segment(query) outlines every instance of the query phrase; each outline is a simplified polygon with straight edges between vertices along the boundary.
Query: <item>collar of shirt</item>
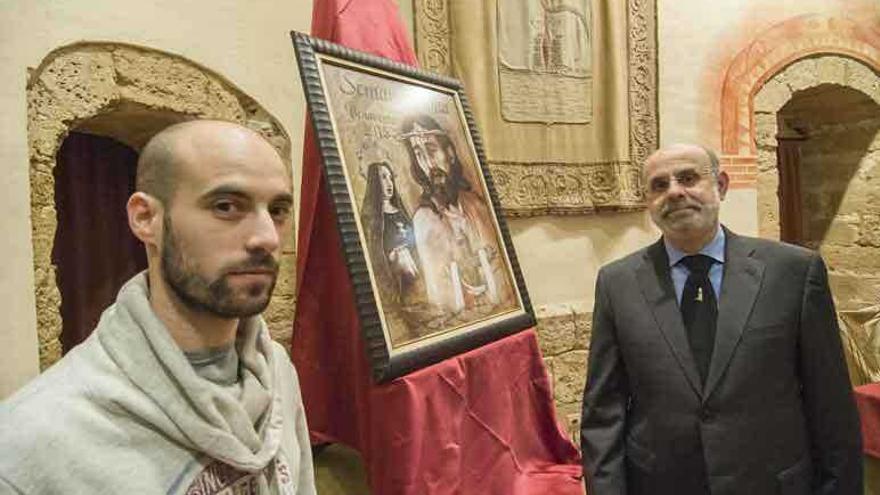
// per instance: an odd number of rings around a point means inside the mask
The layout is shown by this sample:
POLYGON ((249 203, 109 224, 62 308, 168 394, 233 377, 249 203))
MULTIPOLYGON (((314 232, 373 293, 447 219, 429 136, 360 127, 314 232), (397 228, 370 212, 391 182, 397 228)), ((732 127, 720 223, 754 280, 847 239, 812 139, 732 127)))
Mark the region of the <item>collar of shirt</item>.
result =
MULTIPOLYGON (((698 253, 708 256, 716 260, 719 264, 723 264, 725 260, 725 239, 724 229, 719 226, 713 239, 701 249, 698 253)), ((664 244, 669 260, 669 266, 673 267, 683 258, 688 254, 672 246, 664 237, 664 244)))
MULTIPOLYGON (((698 254, 704 254, 714 259, 719 262, 714 264, 709 271, 709 278, 717 298, 721 291, 721 287, 723 275, 725 240, 724 230, 719 226, 718 230, 713 240, 703 247, 698 254)), ((667 243, 664 238, 664 244, 669 260, 670 270, 670 274, 674 287, 677 301, 680 303, 684 288, 690 271, 682 264, 677 263, 687 254, 679 250, 667 243)))

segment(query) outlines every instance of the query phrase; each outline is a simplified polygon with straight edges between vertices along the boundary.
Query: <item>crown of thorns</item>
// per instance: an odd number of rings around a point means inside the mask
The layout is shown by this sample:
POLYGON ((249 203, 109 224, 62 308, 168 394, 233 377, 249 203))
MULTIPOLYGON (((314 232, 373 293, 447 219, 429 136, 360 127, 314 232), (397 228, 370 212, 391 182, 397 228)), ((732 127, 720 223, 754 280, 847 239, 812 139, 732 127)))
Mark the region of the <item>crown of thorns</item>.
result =
POLYGON ((399 134, 399 140, 408 140, 414 138, 419 138, 427 136, 431 136, 446 135, 445 131, 438 129, 427 129, 422 126, 418 122, 414 123, 411 131, 399 134))

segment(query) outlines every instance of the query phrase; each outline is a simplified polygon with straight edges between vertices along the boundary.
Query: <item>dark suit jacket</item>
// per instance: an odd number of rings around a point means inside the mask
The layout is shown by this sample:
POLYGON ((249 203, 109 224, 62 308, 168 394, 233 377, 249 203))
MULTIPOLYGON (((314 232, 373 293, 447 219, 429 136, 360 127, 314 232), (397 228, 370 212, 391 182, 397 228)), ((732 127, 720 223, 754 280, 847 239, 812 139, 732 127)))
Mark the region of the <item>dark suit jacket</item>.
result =
POLYGON ((842 351, 836 316, 822 259, 812 251, 776 242, 739 236, 726 231, 726 250, 715 346, 705 386, 701 385, 680 314, 662 240, 599 270, 581 430, 585 474, 589 495, 681 495, 710 493, 714 495, 815 494, 862 495, 862 466, 860 428, 842 351))

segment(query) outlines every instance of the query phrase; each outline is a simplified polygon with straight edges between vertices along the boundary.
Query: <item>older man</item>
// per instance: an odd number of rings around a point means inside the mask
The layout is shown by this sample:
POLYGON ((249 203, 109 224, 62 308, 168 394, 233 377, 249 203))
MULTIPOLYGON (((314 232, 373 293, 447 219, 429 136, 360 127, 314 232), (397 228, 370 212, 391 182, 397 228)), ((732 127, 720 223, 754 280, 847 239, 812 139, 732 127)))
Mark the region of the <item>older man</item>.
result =
POLYGON ((719 170, 716 154, 696 145, 674 145, 651 154, 645 165, 648 209, 664 237, 654 244, 602 268, 598 275, 592 337, 582 419, 582 441, 585 474, 590 495, 861 494, 862 484, 859 423, 842 354, 834 308, 822 259, 812 251, 772 241, 739 236, 719 225, 718 210, 728 188, 728 176, 719 170))
POLYGON ((34 494, 59 493, 220 494, 315 493, 310 446, 296 374, 283 348, 271 340, 260 314, 267 305, 276 281, 281 242, 289 233, 292 204, 290 173, 276 152, 260 135, 235 124, 216 121, 193 121, 172 126, 157 134, 144 148, 138 164, 137 189, 126 205, 130 228, 145 245, 149 268, 122 287, 115 303, 106 310, 92 336, 0 407, 0 493, 34 494))

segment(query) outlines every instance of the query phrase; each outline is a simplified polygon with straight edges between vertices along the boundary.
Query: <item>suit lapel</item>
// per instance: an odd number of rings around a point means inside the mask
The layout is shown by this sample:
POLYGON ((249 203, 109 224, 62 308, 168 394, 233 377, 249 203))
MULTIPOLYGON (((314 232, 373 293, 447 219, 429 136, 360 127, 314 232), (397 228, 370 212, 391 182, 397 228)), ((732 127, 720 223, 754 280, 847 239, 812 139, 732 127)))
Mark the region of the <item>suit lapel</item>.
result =
POLYGON ((641 290, 664 338, 672 350, 689 383, 698 397, 702 396, 700 378, 690 349, 680 311, 676 299, 674 287, 669 273, 668 258, 662 239, 648 248, 642 264, 637 268, 637 276, 641 290))
POLYGON ((747 242, 725 229, 726 241, 726 251, 721 291, 719 299, 718 318, 715 343, 705 389, 704 397, 708 398, 717 385, 725 371, 739 342, 746 323, 750 315, 760 288, 764 269, 763 263, 751 257, 753 250, 747 242))

